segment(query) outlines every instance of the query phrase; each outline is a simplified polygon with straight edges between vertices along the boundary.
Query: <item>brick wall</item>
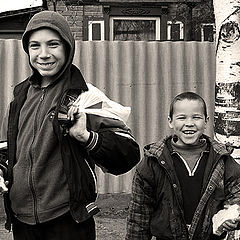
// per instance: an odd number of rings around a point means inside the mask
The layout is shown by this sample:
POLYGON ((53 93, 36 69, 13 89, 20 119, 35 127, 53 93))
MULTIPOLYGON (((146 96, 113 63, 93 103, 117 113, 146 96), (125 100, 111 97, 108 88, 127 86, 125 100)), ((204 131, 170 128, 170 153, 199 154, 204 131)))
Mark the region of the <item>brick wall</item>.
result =
MULTIPOLYGON (((103 18, 102 6, 86 6, 66 5, 64 1, 62 0, 58 0, 56 4, 56 11, 63 15, 65 17, 69 24, 72 32, 74 36, 75 40, 82 40, 88 37, 83 35, 87 33, 87 22, 88 20, 92 20, 96 18, 103 18)), ((47 1, 48 9, 50 10, 54 10, 53 0, 49 0, 47 1)))

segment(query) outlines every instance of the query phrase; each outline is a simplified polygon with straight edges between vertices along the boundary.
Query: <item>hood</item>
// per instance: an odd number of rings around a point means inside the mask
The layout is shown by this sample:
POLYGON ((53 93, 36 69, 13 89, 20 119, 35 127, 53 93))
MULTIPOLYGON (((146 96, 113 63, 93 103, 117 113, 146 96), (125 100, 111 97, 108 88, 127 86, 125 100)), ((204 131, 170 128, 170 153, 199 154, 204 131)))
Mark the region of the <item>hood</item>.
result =
MULTIPOLYGON (((62 38, 65 42, 67 46, 67 56, 66 58, 67 60, 64 66, 61 71, 58 72, 54 79, 55 80, 61 76, 72 63, 74 55, 75 49, 75 42, 69 26, 65 18, 60 14, 56 12, 50 11, 42 11, 42 12, 35 14, 30 20, 22 37, 22 45, 25 52, 29 55, 28 48, 28 44, 29 38, 31 33, 36 30, 42 28, 49 28, 56 31, 62 38)), ((32 68, 34 73, 39 73, 33 68, 30 63, 30 65, 32 68)))
POLYGON ((144 147, 144 154, 149 157, 154 157, 158 158, 160 157, 165 146, 166 142, 170 137, 171 139, 171 136, 168 136, 164 138, 157 142, 149 144, 144 147))

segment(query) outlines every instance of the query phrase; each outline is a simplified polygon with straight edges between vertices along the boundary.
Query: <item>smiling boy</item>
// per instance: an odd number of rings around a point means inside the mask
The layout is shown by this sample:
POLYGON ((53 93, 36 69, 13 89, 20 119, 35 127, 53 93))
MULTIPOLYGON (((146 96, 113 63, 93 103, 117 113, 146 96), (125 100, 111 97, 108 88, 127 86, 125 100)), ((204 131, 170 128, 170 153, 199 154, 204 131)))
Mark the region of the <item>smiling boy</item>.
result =
POLYGON ((213 215, 223 208, 224 206, 236 204, 240 205, 240 167, 226 150, 225 146, 216 142, 209 137, 203 134, 207 124, 208 120, 207 110, 205 102, 200 96, 192 92, 185 92, 175 97, 170 106, 168 121, 171 129, 173 129, 174 135, 166 138, 156 143, 151 144, 145 147, 144 158, 137 167, 134 177, 132 189, 132 195, 127 226, 127 231, 126 240, 148 240, 155 236, 157 240, 169 239, 185 240, 189 239, 206 240, 223 239, 227 231, 236 229, 240 218, 225 221, 222 225, 223 234, 220 236, 213 235, 212 220, 213 215))
POLYGON ((92 128, 87 120, 87 115, 77 110, 73 117, 70 110, 73 103, 80 94, 90 91, 79 69, 72 63, 75 50, 75 42, 69 26, 65 18, 56 12, 48 11, 43 11, 34 15, 29 22, 23 35, 22 40, 23 49, 28 55, 30 67, 32 68, 32 74, 14 88, 14 98, 10 105, 8 121, 7 135, 8 154, 7 159, 0 159, 0 174, 8 184, 8 191, 0 186, 0 193, 4 192, 7 221, 5 226, 9 231, 12 227, 14 240, 80 240, 96 240, 94 216, 99 210, 95 203, 97 195, 97 184, 94 170, 96 163, 109 173, 117 175, 129 171, 139 160, 139 148, 126 125, 109 124, 100 122, 92 128), (60 117, 61 113, 73 119, 70 124, 66 119, 65 125, 60 117))

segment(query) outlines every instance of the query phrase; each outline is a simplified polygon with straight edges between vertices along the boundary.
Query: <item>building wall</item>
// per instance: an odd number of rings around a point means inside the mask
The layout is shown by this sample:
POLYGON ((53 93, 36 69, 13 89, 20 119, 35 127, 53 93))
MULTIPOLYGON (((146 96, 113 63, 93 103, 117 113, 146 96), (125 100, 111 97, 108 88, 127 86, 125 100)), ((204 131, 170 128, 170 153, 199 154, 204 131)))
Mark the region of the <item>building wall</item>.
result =
MULTIPOLYGON (((98 37, 94 40, 111 40, 110 21, 112 17, 139 17, 137 18, 150 17, 160 19, 160 27, 158 27, 160 34, 156 39, 161 41, 170 40, 201 40, 201 28, 197 33, 192 36, 189 36, 189 27, 193 24, 185 24, 188 18, 184 15, 187 10, 183 7, 187 5, 171 2, 151 2, 144 1, 137 3, 132 1, 121 3, 121 1, 116 1, 113 3, 104 4, 99 1, 89 1, 90 3, 86 4, 86 1, 78 0, 46 0, 46 6, 34 10, 34 12, 29 10, 19 11, 5 16, 1 16, 0 27, 0 38, 15 38, 20 39, 23 32, 29 20, 35 13, 40 11, 47 6, 47 9, 57 11, 65 17, 69 24, 76 40, 92 40, 90 37, 91 29, 94 29, 95 36, 100 33, 102 33, 101 39, 98 37), (184 25, 184 32, 186 33, 183 38, 174 38, 180 34, 172 34, 173 38, 169 36, 169 21, 172 21, 174 31, 179 31, 180 28, 175 24, 175 20, 179 22, 180 20, 184 25), (180 8, 180 16, 178 13, 180 8)), ((201 12, 205 9, 198 7, 193 12, 193 14, 198 14, 198 17, 202 16, 201 12)), ((156 40, 154 39, 141 39, 142 40, 156 40)), ((196 23, 196 17, 193 21, 196 23)), ((209 18, 208 20, 204 21, 209 23, 209 18)), ((123 41, 127 39, 119 39, 123 41)), ((199 25, 198 18, 197 21, 199 25)))
MULTIPOLYGON (((108 5, 103 7, 102 5, 85 5, 69 4, 65 4, 66 1, 62 0, 58 0, 55 5, 56 11, 62 14, 67 20, 70 26, 76 40, 88 40, 88 31, 89 23, 94 20, 105 20, 105 40, 109 40, 109 17, 114 14, 118 16, 122 14, 121 10, 127 6, 130 8, 143 9, 158 9, 149 14, 152 16, 154 14, 161 17, 161 24, 160 29, 161 33, 160 36, 160 40, 167 40, 167 20, 177 19, 176 18, 177 3, 159 4, 154 4, 154 3, 146 5, 138 4, 139 5, 123 4, 114 5, 112 6, 108 5), (166 11, 161 9, 162 6, 168 6, 166 11), (108 12, 108 6, 110 6, 109 9, 110 12, 108 12)), ((54 10, 53 0, 47 0, 48 10, 54 10)), ((135 16, 142 16, 140 15, 132 15, 135 16)), ((80 0, 78 4, 81 2, 80 0)))
MULTIPOLYGON (((103 15, 102 6, 92 5, 77 6, 75 5, 66 5, 65 2, 60 0, 61 1, 57 1, 56 6, 56 11, 63 15, 65 17, 69 24, 74 36, 75 40, 87 40, 87 36, 83 36, 85 35, 83 34, 87 35, 88 31, 87 30, 88 26, 87 25, 87 21, 92 20, 97 18, 102 19, 103 19, 103 15)), ((54 10, 54 8, 53 1, 49 0, 47 1, 48 9, 50 10, 54 10)))

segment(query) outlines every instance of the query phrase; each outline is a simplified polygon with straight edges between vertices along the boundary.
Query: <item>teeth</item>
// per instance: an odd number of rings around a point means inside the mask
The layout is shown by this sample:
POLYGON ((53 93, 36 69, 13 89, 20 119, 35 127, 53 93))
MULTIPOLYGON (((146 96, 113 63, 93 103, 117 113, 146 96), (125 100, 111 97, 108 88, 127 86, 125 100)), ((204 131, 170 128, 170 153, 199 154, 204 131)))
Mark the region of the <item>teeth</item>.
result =
POLYGON ((194 134, 196 132, 194 131, 182 131, 186 134, 194 134))
POLYGON ((39 63, 40 65, 45 66, 53 65, 55 63, 39 63))

